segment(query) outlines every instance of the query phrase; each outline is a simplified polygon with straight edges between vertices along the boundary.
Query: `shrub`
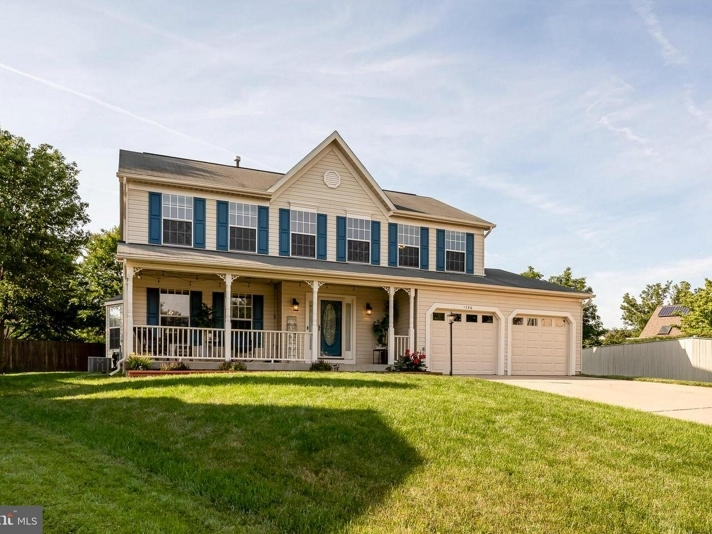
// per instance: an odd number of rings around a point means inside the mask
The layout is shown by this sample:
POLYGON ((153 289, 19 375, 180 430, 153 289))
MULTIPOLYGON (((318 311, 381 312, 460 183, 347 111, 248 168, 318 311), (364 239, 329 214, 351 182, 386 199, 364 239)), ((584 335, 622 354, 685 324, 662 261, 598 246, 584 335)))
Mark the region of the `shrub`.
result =
POLYGON ((132 370, 147 370, 151 369, 152 362, 153 360, 149 357, 132 354, 126 359, 126 365, 127 369, 132 370))
POLYGON ((242 362, 238 361, 224 361, 218 366, 218 370, 229 371, 243 371, 247 369, 246 365, 242 362))
POLYGON ((333 371, 333 365, 327 361, 321 360, 312 363, 309 369, 311 371, 333 371))
POLYGON ((425 361, 426 355, 422 352, 417 352, 411 353, 409 349, 407 349, 404 356, 398 357, 391 370, 394 371, 404 371, 408 372, 421 371, 425 371, 425 361))
POLYGON ((175 371, 190 370, 190 367, 185 363, 181 361, 173 361, 169 362, 161 363, 160 369, 163 371, 175 371))

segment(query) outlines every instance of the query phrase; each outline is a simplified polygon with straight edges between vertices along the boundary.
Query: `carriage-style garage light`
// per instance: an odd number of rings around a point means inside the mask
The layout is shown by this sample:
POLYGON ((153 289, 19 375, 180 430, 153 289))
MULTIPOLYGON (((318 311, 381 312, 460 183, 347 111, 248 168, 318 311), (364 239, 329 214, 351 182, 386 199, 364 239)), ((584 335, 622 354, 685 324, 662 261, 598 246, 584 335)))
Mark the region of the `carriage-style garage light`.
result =
POLYGON ((365 306, 366 314, 370 316, 372 313, 373 309, 370 303, 366 303, 366 308, 365 306))
POLYGON ((455 322, 456 316, 454 313, 451 312, 446 315, 450 328, 450 366, 449 375, 452 376, 453 374, 453 323, 455 322))
POLYGON ((293 298, 292 301, 292 307, 294 312, 299 311, 299 302, 295 299, 297 298, 293 298))

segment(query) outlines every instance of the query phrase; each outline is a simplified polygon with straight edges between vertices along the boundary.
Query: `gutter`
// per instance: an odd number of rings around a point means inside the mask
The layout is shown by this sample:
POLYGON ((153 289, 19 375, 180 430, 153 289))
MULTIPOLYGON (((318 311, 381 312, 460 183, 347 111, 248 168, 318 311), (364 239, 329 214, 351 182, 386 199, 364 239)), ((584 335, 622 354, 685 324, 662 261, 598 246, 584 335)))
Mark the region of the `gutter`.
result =
POLYGON ((173 187, 195 189, 207 191, 216 191, 233 194, 237 193, 253 197, 271 199, 271 194, 263 191, 247 189, 240 189, 235 187, 215 185, 206 186, 205 184, 199 184, 191 182, 177 182, 173 179, 159 177, 146 175, 136 175, 117 172, 117 177, 124 180, 129 179, 137 182, 150 183, 155 183, 163 185, 167 185, 173 187))

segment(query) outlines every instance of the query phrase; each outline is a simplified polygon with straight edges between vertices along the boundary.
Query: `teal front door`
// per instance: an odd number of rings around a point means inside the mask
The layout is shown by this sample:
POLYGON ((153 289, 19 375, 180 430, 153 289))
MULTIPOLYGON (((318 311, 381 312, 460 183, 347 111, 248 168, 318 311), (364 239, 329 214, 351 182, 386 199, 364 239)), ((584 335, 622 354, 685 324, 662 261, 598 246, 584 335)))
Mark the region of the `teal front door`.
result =
POLYGON ((325 300, 321 302, 321 351, 322 355, 330 357, 342 357, 342 301, 335 301, 325 300))

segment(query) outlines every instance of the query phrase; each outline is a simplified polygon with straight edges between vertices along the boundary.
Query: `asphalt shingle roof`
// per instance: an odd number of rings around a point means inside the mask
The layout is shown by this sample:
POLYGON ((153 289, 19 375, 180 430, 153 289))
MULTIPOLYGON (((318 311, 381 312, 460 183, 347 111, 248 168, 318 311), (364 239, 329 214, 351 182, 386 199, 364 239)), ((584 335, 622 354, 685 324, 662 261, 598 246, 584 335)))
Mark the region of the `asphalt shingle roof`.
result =
POLYGON ((139 256, 143 259, 168 262, 179 259, 193 263, 218 263, 225 266, 234 260, 236 270, 248 263, 251 268, 269 267, 290 268, 297 270, 319 270, 347 274, 369 274, 390 277, 399 277, 450 282, 455 282, 504 287, 539 290, 581 295, 579 291, 547 282, 524 277, 520 275, 499 269, 485 269, 485 276, 481 276, 407 268, 369 265, 364 264, 328 261, 310 259, 205 250, 156 245, 119 243, 118 257, 139 256))
MULTIPOLYGON (((202 187, 233 188, 239 190, 248 190, 265 193, 278 181, 282 178, 285 174, 233 166, 192 160, 156 154, 119 150, 119 173, 131 174, 170 180, 187 185, 202 187)), ((452 219, 493 227, 492 223, 430 197, 394 191, 383 191, 400 212, 452 219)))

